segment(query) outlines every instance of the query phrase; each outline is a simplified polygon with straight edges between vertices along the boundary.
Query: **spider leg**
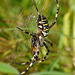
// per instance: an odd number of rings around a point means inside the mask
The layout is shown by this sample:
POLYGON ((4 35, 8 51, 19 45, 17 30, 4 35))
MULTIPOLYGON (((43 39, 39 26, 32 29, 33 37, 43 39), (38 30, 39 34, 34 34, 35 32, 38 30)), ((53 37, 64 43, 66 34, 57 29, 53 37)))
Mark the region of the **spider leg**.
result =
POLYGON ((33 55, 32 61, 29 66, 26 70, 19 74, 17 75, 21 75, 27 72, 37 59, 39 52, 38 50, 34 56, 33 55))
POLYGON ((50 44, 50 46, 53 46, 53 44, 49 41, 46 39, 43 40, 50 44))
POLYGON ((17 28, 23 32, 27 34, 31 35, 33 34, 29 34, 31 33, 25 31, 18 27, 15 28, 17 28))
POLYGON ((25 63, 17 63, 9 61, 8 62, 12 64, 21 65, 27 65, 28 64, 33 60, 31 59, 25 63))
POLYGON ((39 12, 35 2, 35 0, 33 0, 35 7, 38 13, 39 16, 39 12))
POLYGON ((43 58, 43 59, 37 62, 34 63, 40 63, 44 61, 49 53, 50 52, 48 46, 44 43, 46 42, 43 43, 46 49, 47 49, 47 53, 46 54, 43 58))
POLYGON ((21 75, 27 72, 34 63, 35 61, 35 59, 33 59, 29 66, 26 70, 19 74, 17 75, 21 75))
POLYGON ((59 7, 58 0, 56 0, 57 4, 57 9, 55 17, 55 21, 48 27, 50 28, 56 23, 59 10, 59 7))
POLYGON ((39 50, 37 46, 36 50, 37 48, 36 52, 32 58, 32 61, 29 66, 26 70, 19 74, 17 75, 21 75, 27 72, 37 59, 39 54, 39 50))

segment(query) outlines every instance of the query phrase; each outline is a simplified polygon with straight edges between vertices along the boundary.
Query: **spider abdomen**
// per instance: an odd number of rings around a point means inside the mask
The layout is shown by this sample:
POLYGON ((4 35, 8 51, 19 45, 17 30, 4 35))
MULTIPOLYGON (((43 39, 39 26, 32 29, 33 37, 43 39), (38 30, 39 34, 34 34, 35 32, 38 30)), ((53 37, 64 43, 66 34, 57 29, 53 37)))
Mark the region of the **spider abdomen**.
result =
POLYGON ((43 35, 43 36, 47 36, 49 31, 49 26, 48 21, 44 15, 39 15, 36 20, 37 21, 37 25, 38 31, 39 33, 41 31, 43 35))

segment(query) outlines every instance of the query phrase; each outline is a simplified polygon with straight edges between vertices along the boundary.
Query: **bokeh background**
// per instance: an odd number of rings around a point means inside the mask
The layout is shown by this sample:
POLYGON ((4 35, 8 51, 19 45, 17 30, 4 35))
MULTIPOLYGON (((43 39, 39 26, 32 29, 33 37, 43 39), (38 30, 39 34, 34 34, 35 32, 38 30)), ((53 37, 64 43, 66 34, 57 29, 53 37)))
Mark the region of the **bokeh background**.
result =
MULTIPOLYGON (((14 65, 9 63, 8 60, 14 62, 18 63, 23 62, 25 62, 30 59, 33 55, 32 56, 32 51, 30 41, 30 36, 22 32, 15 27, 18 26, 24 30, 25 30, 31 33, 33 32, 37 33, 36 23, 36 19, 38 15, 33 3, 33 0, 0 0, 0 75, 11 75, 15 74, 17 75, 20 71, 20 73, 25 70, 28 66, 29 65, 20 66, 22 65, 14 65)), ((54 26, 50 29, 49 34, 46 38, 48 40, 52 42, 53 44, 53 46, 51 48, 49 44, 47 44, 50 50, 50 53, 47 58, 46 61, 43 62, 38 64, 34 64, 25 75, 70 75, 74 74, 75 75, 75 59, 74 55, 75 51, 75 16, 75 0, 59 0, 59 2, 60 8, 58 17, 57 22, 54 26)), ((35 0, 40 13, 42 16, 42 14, 46 16, 48 20, 49 24, 50 24, 54 21, 57 7, 56 2, 56 0, 35 0)), ((47 51, 46 51, 45 47, 41 47, 39 57, 42 58, 44 57, 47 51)))

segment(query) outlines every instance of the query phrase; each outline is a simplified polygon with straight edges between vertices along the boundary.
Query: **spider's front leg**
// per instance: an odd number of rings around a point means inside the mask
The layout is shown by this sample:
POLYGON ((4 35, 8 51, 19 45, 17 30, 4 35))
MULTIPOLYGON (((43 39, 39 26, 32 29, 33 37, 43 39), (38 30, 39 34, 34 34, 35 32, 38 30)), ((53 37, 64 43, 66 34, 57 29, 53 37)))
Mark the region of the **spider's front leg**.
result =
MULTIPOLYGON (((33 60, 31 59, 25 63, 15 63, 8 60, 9 63, 20 65, 25 65, 31 62, 33 60)), ((22 28, 16 27, 17 28, 23 32, 32 36, 32 34, 21 29, 22 28)))
POLYGON ((57 4, 57 9, 54 22, 48 27, 51 28, 54 24, 55 26, 55 22, 56 23, 59 10, 59 7, 58 0, 56 0, 57 4))
POLYGON ((25 31, 18 27, 15 28, 17 28, 23 32, 32 36, 32 34, 26 31, 25 31))

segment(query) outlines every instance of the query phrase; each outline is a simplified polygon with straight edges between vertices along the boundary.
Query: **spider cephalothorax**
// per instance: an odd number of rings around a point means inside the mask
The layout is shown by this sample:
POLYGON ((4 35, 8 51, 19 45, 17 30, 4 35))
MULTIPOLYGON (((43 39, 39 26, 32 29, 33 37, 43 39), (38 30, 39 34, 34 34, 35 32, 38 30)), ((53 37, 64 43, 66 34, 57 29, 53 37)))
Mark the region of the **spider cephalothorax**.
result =
POLYGON ((32 54, 33 54, 33 57, 30 60, 25 63, 14 63, 14 62, 11 62, 9 61, 10 63, 12 63, 12 64, 25 65, 27 64, 30 63, 29 67, 24 71, 22 73, 18 74, 19 75, 26 73, 29 69, 34 63, 40 63, 40 62, 43 62, 46 58, 50 51, 49 50, 48 46, 45 43, 46 42, 50 44, 50 46, 54 45, 46 39, 45 39, 46 36, 48 36, 48 33, 49 33, 50 28, 52 27, 53 25, 55 25, 56 22, 57 21, 58 11, 59 11, 59 4, 58 4, 58 0, 55 1, 57 2, 57 11, 56 11, 56 16, 55 16, 55 19, 54 22, 50 25, 48 24, 48 21, 47 18, 44 15, 40 15, 39 11, 38 10, 37 6, 36 6, 35 0, 33 0, 36 9, 38 13, 38 17, 36 18, 36 22, 37 22, 37 30, 38 30, 38 33, 37 34, 36 33, 33 33, 32 34, 23 30, 21 28, 17 27, 19 30, 23 31, 24 33, 29 34, 31 36, 31 47, 32 47, 32 54), (38 58, 39 52, 41 51, 39 49, 42 46, 45 46, 46 49, 47 49, 47 52, 46 55, 43 58, 42 60, 40 60, 40 58, 38 58), (40 60, 41 61, 35 62, 36 60, 40 60), (46 41, 44 42, 44 41, 46 41), (30 63, 31 62, 31 63, 30 63))

